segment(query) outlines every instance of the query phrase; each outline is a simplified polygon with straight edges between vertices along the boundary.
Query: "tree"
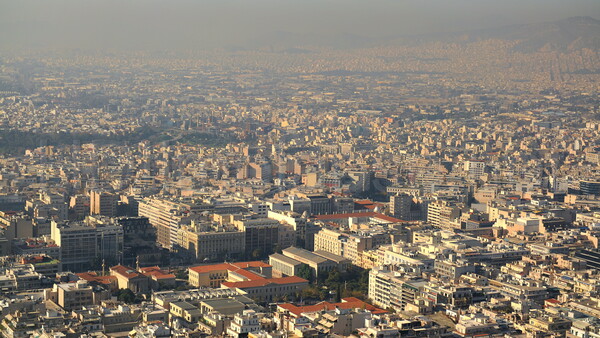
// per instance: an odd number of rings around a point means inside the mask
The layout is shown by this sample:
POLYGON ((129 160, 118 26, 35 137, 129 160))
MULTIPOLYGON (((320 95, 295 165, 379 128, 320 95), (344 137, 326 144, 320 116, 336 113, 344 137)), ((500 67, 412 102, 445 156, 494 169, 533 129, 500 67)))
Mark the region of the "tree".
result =
POLYGON ((183 270, 179 269, 181 270, 177 270, 176 274, 176 278, 179 279, 188 279, 188 271, 184 269, 185 270, 183 270))
POLYGON ((117 300, 128 304, 134 303, 136 300, 136 295, 129 289, 120 289, 117 296, 117 300))
POLYGON ((260 248, 256 248, 256 249, 252 251, 252 258, 255 259, 260 259, 263 255, 263 250, 260 248))
POLYGON ((350 267, 348 270, 342 273, 336 270, 330 272, 319 277, 319 280, 331 290, 339 290, 338 294, 343 298, 348 297, 355 297, 361 299, 365 299, 368 292, 368 284, 369 270, 361 269, 357 267, 350 267))
POLYGON ((319 289, 313 286, 310 286, 300 291, 299 298, 301 298, 305 300, 308 299, 321 299, 321 294, 319 289))
POLYGON ((177 291, 183 291, 191 289, 192 287, 188 285, 184 284, 178 286, 174 289, 177 291))
POLYGON ((341 276, 339 272, 336 270, 334 270, 330 272, 325 280, 325 284, 328 286, 332 287, 337 285, 339 284, 341 280, 341 276))
POLYGON ((275 247, 274 252, 280 254, 284 253, 282 251, 282 249, 281 247, 278 243, 275 247))
POLYGON ((297 272, 298 277, 308 280, 309 280, 311 283, 313 278, 312 269, 306 264, 302 264, 300 268, 298 270, 298 274, 297 272))
POLYGON ((319 296, 320 300, 327 300, 329 295, 329 290, 325 288, 321 288, 319 292, 319 296))

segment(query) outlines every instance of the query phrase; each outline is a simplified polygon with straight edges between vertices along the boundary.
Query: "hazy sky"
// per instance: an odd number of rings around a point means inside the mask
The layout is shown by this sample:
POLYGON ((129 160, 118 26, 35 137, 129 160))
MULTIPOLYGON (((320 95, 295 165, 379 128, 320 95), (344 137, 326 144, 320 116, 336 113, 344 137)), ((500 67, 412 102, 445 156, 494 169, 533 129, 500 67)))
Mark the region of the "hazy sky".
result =
POLYGON ((317 35, 351 34, 370 37, 422 34, 466 30, 532 22, 549 21, 584 15, 600 19, 600 0, 347 0, 96 0, 0 0, 0 49, 24 47, 29 48, 61 47, 72 48, 146 48, 155 49, 212 47, 245 45, 252 41, 266 42, 275 32, 287 32, 317 35))

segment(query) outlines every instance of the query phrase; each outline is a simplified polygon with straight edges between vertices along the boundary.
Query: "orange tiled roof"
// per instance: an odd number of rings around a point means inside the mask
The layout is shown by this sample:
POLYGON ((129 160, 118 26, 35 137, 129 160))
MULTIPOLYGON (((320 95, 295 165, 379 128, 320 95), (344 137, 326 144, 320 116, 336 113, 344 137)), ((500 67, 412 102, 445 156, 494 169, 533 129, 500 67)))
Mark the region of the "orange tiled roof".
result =
POLYGON ((262 261, 251 261, 247 262, 240 262, 232 263, 230 264, 240 268, 247 269, 245 268, 256 267, 262 267, 267 268, 272 266, 262 261))
POLYGON ((173 274, 166 273, 165 271, 161 269, 157 266, 152 266, 154 267, 145 267, 140 269, 142 274, 143 274, 149 277, 153 276, 154 278, 159 279, 169 279, 177 277, 173 274))
POLYGON ((110 268, 110 270, 115 272, 129 279, 141 276, 142 275, 133 269, 122 265, 118 265, 110 268))
POLYGON ((289 303, 285 304, 280 304, 277 306, 288 311, 296 316, 299 316, 303 313, 315 312, 323 310, 333 310, 336 308, 344 309, 359 308, 364 308, 374 314, 382 314, 387 313, 387 311, 376 307, 370 304, 353 297, 342 298, 342 302, 336 303, 322 302, 314 305, 304 306, 297 306, 293 304, 289 303))
POLYGON ((207 273, 215 271, 220 271, 225 270, 237 273, 237 274, 241 275, 250 280, 264 279, 265 278, 245 269, 251 268, 266 267, 270 267, 272 266, 261 261, 250 261, 248 262, 224 263, 191 267, 189 269, 195 272, 200 273, 207 273))
POLYGON ((222 282, 221 285, 231 288, 248 288, 266 286, 272 284, 276 284, 280 285, 285 284, 308 283, 308 281, 302 278, 295 276, 290 276, 288 277, 277 278, 265 279, 260 279, 247 281, 237 282, 222 282))
POLYGON ((228 270, 231 266, 230 264, 226 263, 222 263, 220 264, 206 265, 202 266, 190 267, 189 269, 195 272, 200 273, 205 273, 215 271, 224 270, 228 270))
POLYGON ((81 279, 85 280, 89 282, 93 282, 106 285, 110 284, 116 281, 116 277, 114 276, 99 276, 97 273, 93 272, 85 272, 83 273, 77 273, 76 275, 81 279))
POLYGON ((264 277, 260 276, 255 273, 254 272, 239 268, 235 269, 236 270, 231 269, 228 271, 233 272, 234 272, 244 277, 249 280, 254 280, 265 279, 264 277))

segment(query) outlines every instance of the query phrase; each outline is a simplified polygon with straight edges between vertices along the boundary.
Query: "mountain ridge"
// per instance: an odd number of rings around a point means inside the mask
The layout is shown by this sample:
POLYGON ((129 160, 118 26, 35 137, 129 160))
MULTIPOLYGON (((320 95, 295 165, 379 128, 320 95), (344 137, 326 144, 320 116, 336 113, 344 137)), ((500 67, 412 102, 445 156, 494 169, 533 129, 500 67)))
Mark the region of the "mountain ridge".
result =
POLYGON ((432 42, 458 43, 462 44, 484 40, 495 39, 517 41, 514 51, 528 53, 540 51, 567 51, 578 50, 586 48, 596 50, 600 49, 600 20, 587 16, 577 16, 555 21, 512 25, 483 29, 455 32, 417 35, 401 35, 393 34, 383 37, 368 37, 349 33, 327 34, 308 33, 304 34, 285 31, 279 31, 264 35, 247 42, 244 46, 235 46, 235 49, 241 49, 270 48, 276 50, 291 50, 295 48, 310 51, 310 46, 317 47, 327 47, 337 49, 352 49, 376 47, 395 45, 417 45, 432 42))

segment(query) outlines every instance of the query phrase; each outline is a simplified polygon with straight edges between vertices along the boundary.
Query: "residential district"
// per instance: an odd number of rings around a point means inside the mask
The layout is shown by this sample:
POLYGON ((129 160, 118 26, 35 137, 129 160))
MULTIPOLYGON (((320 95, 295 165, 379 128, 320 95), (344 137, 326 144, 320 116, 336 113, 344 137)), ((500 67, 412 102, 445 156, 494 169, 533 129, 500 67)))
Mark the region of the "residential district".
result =
POLYGON ((105 54, 6 56, 1 60, 0 127, 0 333, 7 337, 361 337, 600 337, 600 122, 598 73, 579 69, 598 69, 599 53, 588 49, 566 53, 509 54, 507 44, 481 41, 473 49, 435 45, 419 48, 365 50, 348 57, 337 51, 294 53, 272 51, 223 53, 183 58, 137 54, 121 57, 105 54), (513 64, 495 68, 486 64, 498 61, 513 64))

